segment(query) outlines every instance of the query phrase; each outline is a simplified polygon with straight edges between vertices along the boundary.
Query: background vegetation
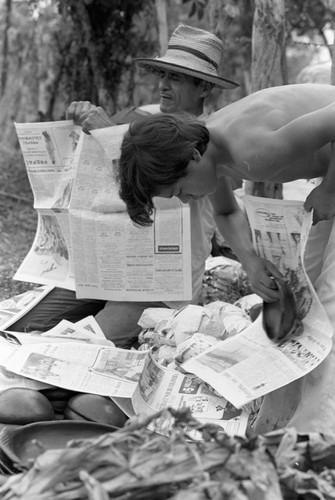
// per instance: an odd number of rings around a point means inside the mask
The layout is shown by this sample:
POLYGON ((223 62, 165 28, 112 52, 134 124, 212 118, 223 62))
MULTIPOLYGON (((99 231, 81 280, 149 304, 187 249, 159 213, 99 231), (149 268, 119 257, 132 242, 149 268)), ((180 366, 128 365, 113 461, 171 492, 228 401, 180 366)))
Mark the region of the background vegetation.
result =
MULTIPOLYGON (((255 8, 262 14, 261 27, 271 30, 268 21, 269 6, 275 10, 285 0, 157 0, 0 0, 0 222, 0 299, 20 292, 31 285, 13 281, 12 276, 29 249, 34 237, 36 225, 36 215, 33 209, 33 199, 15 133, 14 122, 50 121, 64 119, 66 107, 74 100, 88 100, 105 108, 111 115, 127 107, 156 102, 158 98, 156 84, 152 76, 139 72, 134 63, 135 57, 161 54, 173 28, 182 22, 214 31, 225 42, 225 53, 220 70, 224 75, 241 83, 239 90, 216 93, 208 104, 209 110, 214 110, 248 94, 252 88, 253 41, 255 8)), ((334 0, 286 0, 284 22, 280 43, 285 56, 282 61, 283 83, 293 83, 301 69, 312 61, 321 59, 330 61, 332 53, 328 34, 333 32, 334 0)))

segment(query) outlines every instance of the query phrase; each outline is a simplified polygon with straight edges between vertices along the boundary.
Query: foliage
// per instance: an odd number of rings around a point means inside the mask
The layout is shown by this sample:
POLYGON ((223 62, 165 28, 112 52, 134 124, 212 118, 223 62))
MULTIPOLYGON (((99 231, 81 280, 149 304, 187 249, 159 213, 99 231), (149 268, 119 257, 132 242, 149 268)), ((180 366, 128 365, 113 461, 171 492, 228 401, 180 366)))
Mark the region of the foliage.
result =
MULTIPOLYGON (((182 0, 182 4, 189 5, 189 17, 203 19, 210 11, 215 3, 224 15, 224 29, 226 30, 225 37, 228 49, 225 66, 231 76, 238 74, 236 68, 238 68, 240 73, 250 72, 252 27, 255 0, 182 0)), ((311 59, 313 54, 313 47, 306 44, 303 48, 294 42, 297 37, 308 36, 311 42, 316 41, 326 44, 325 29, 333 26, 334 20, 334 14, 331 3, 324 0, 288 0, 285 7, 286 27, 286 42, 288 47, 295 48, 290 51, 290 57, 294 58, 293 68, 299 58, 301 67, 311 59)), ((218 27, 214 25, 212 29, 217 32, 218 27)), ((246 92, 248 94, 247 82, 245 82, 246 92)), ((290 81, 294 81, 294 74, 290 81)))
MULTIPOLYGON (((287 25, 287 33, 291 34, 294 29, 299 37, 304 34, 311 34, 311 31, 315 30, 319 33, 322 33, 326 25, 333 22, 334 18, 331 6, 327 7, 325 0, 290 0, 286 2, 285 10, 287 25)), ((255 0, 250 1, 247 10, 245 0, 220 0, 221 5, 232 17, 236 17, 238 11, 238 21, 241 25, 245 25, 245 21, 252 22, 252 15, 255 5, 255 0)), ((210 0, 182 0, 182 4, 190 4, 189 17, 196 16, 200 19, 203 18, 205 10, 209 8, 210 0)))
POLYGON ((153 2, 146 0, 115 0, 111 2, 107 0, 88 0, 81 2, 74 0, 58 0, 57 2, 63 25, 72 27, 70 40, 70 50, 65 53, 64 68, 66 72, 68 85, 70 85, 70 100, 89 100, 101 105, 111 112, 116 110, 121 86, 124 93, 129 92, 132 96, 134 71, 133 59, 138 55, 153 54, 155 45, 155 36, 149 26, 154 24, 152 18, 153 2), (148 21, 149 27, 145 27, 144 18, 148 21))
POLYGON ((306 34, 310 34, 314 30, 318 33, 322 33, 326 25, 332 21, 332 15, 330 9, 327 9, 321 0, 292 0, 286 8, 286 15, 289 28, 288 33, 295 29, 297 35, 300 36, 306 34))

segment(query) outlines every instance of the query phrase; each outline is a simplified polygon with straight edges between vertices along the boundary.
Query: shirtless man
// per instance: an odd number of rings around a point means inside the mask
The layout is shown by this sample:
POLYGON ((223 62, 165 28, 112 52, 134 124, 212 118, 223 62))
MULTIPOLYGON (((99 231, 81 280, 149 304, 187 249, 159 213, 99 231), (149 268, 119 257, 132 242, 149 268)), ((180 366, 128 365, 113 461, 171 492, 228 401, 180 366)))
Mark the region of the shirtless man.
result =
POLYGON ((184 114, 153 116, 134 122, 124 138, 120 163, 120 194, 127 205, 129 214, 134 221, 143 225, 150 223, 150 215, 153 208, 152 197, 157 195, 165 197, 178 196, 184 203, 210 194, 215 209, 218 228, 239 259, 248 275, 255 292, 269 302, 278 298, 271 276, 279 277, 279 273, 273 264, 257 256, 253 249, 247 220, 237 203, 227 177, 237 175, 242 179, 283 183, 299 179, 323 178, 321 184, 312 191, 305 201, 306 210, 314 209, 313 224, 335 215, 335 161, 331 155, 331 143, 335 138, 335 87, 330 85, 302 84, 269 88, 259 91, 231 104, 212 114, 205 123, 184 114))
MULTIPOLYGON (((335 85, 303 84, 269 88, 250 95, 216 112, 206 120, 206 126, 194 118, 168 115, 154 117, 133 123, 123 141, 120 165, 120 180, 121 196, 127 204, 129 214, 135 222, 142 224, 150 223, 150 215, 153 208, 152 197, 157 195, 169 197, 175 195, 185 202, 210 194, 215 207, 219 229, 238 257, 249 276, 255 292, 268 301, 274 300, 276 294, 271 276, 277 276, 278 271, 272 263, 257 256, 253 249, 247 219, 237 204, 225 176, 237 174, 244 180, 283 182, 320 177, 320 183, 308 196, 304 205, 306 210, 313 210, 313 226, 309 234, 305 258, 306 269, 331 323, 335 326, 335 222, 335 155, 332 147, 335 136, 335 85)), ((330 353, 320 365, 307 375, 265 396, 253 429, 254 433, 264 433, 281 427, 292 426, 300 433, 314 432, 335 433, 335 344, 330 353)))

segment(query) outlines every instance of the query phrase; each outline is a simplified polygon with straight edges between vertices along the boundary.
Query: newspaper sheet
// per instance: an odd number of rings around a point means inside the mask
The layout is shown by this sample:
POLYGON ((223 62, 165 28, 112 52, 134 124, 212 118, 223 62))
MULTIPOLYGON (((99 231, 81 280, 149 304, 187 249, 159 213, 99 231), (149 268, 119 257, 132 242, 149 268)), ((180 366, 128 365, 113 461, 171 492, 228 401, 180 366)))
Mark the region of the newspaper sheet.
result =
POLYGON ((35 390, 39 390, 52 387, 51 385, 43 382, 37 381, 15 373, 7 369, 6 369, 5 365, 9 358, 17 351, 19 347, 18 342, 14 341, 10 341, 2 335, 0 337, 0 392, 12 388, 26 388, 35 390))
POLYGON ((82 341, 88 343, 95 343, 101 345, 111 345, 111 342, 106 340, 104 335, 96 321, 91 315, 75 324, 64 320, 56 327, 42 334, 35 334, 16 332, 0 331, 0 392, 6 389, 16 387, 30 388, 36 390, 53 387, 53 385, 47 384, 9 371, 4 366, 12 354, 18 350, 20 346, 26 344, 30 345, 34 343, 40 344, 42 342, 49 342, 59 343, 59 338, 63 341, 82 341))
POLYGON ((123 134, 128 125, 92 131, 92 137, 84 135, 76 180, 70 206, 70 217, 73 252, 75 256, 76 294, 78 298, 90 296, 101 299, 134 301, 139 300, 186 300, 191 300, 190 217, 188 205, 184 205, 176 198, 169 200, 159 198, 155 200, 154 226, 146 228, 136 227, 129 218, 125 205, 119 198, 113 172, 110 166, 117 163, 123 134))
POLYGON ((77 146, 81 131, 81 127, 74 125, 72 121, 60 121, 56 122, 29 123, 15 124, 17 134, 34 197, 34 207, 37 211, 38 221, 36 235, 30 251, 18 270, 14 278, 35 283, 58 286, 74 290, 75 286, 70 252, 71 242, 69 236, 68 208, 78 163, 77 146))
POLYGON ((115 397, 111 397, 111 399, 128 417, 129 418, 135 417, 136 415, 135 411, 132 404, 132 399, 130 398, 115 397))
MULTIPOLYGON (((87 316, 81 320, 77 321, 75 324, 76 328, 82 328, 91 334, 95 339, 99 338, 100 339, 106 339, 106 337, 100 326, 94 317, 94 316, 89 315, 91 316, 87 316)), ((114 345, 113 341, 109 341, 110 345, 114 345)))
POLYGON ((191 274, 190 223, 189 206, 181 203, 177 198, 167 200, 159 198, 155 199, 154 225, 149 228, 139 228, 134 225, 127 214, 125 205, 119 197, 113 169, 119 158, 121 141, 128 124, 94 131, 93 135, 86 135, 70 121, 27 124, 16 124, 16 129, 34 196, 34 206, 38 214, 38 223, 35 239, 28 254, 13 278, 36 283, 58 286, 76 291, 77 297, 121 301, 160 301, 190 300, 192 296, 191 274))
POLYGON ((40 343, 25 344, 15 350, 5 362, 5 368, 19 375, 73 391, 90 393, 107 396, 131 397, 134 391, 141 372, 147 352, 138 352, 134 350, 125 350, 103 345, 97 345, 85 342, 61 342, 52 341, 40 343))
POLYGON ((7 331, 2 333, 2 334, 7 340, 20 345, 36 343, 47 343, 54 342, 58 343, 80 341, 90 344, 94 344, 110 346, 115 346, 112 342, 103 337, 96 335, 93 331, 66 320, 62 320, 60 323, 50 330, 42 333, 31 333, 7 331))
POLYGON ((259 255, 272 261, 289 281, 291 287, 295 294, 297 305, 297 313, 303 325, 303 331, 276 343, 268 338, 262 324, 262 314, 247 329, 235 336, 219 342, 201 354, 185 362, 182 366, 187 371, 193 373, 208 383, 236 407, 240 408, 247 403, 291 382, 308 373, 321 363, 330 352, 332 341, 332 326, 307 276, 304 265, 304 255, 308 234, 311 226, 312 214, 304 211, 302 202, 269 199, 246 196, 244 200, 252 232, 255 249, 259 255))
POLYGON ((200 379, 189 374, 185 375, 175 370, 168 369, 157 363, 150 352, 147 358, 138 384, 132 398, 132 405, 136 414, 149 415, 166 408, 183 409, 189 408, 195 418, 204 423, 212 423, 221 426, 228 434, 244 436, 246 431, 249 414, 244 410, 236 409, 210 386, 200 379))
POLYGON ((53 286, 40 286, 9 298, 0 302, 0 330, 6 330, 14 323, 23 316, 30 310, 52 290, 53 286))

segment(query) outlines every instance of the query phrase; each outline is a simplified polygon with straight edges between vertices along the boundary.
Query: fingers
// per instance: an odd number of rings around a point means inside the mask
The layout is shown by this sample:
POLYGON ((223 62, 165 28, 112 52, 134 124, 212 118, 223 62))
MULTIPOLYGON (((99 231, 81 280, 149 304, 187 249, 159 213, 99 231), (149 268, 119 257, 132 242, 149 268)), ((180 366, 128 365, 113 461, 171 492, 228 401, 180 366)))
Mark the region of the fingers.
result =
POLYGON ((256 286, 253 286, 253 291, 263 299, 264 301, 269 302, 277 301, 280 297, 279 291, 270 287, 266 286, 265 284, 260 283, 256 286))
POLYGON ((73 120, 75 124, 80 125, 82 125, 83 122, 92 108, 96 107, 93 105, 88 101, 73 101, 67 109, 66 112, 66 119, 73 120))
POLYGON ((271 302, 279 299, 280 295, 274 278, 263 273, 262 272, 262 276, 256 279, 252 280, 252 286, 254 293, 258 294, 262 299, 268 302, 271 302))
POLYGON ((304 203, 304 209, 308 212, 310 212, 313 208, 312 204, 309 202, 308 197, 304 203))
POLYGON ((315 225, 323 219, 321 219, 319 218, 315 212, 314 210, 312 221, 312 225, 314 226, 315 225))

